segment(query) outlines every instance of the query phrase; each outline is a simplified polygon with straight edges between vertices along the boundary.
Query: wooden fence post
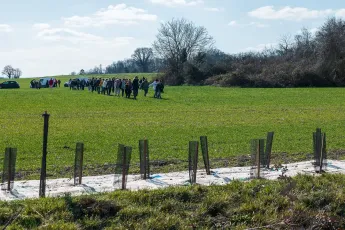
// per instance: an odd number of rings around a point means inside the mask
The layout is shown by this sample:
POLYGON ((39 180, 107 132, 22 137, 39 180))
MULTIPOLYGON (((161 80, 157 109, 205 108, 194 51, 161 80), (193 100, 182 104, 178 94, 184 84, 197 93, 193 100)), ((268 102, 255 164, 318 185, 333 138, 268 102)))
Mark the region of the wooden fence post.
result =
POLYGON ((126 189, 127 176, 128 176, 130 161, 131 159, 132 147, 126 146, 119 144, 117 158, 115 169, 115 171, 114 186, 118 188, 123 190, 126 189))
POLYGON ((200 142, 202 153, 204 163, 207 176, 208 175, 212 174, 210 172, 209 152, 208 151, 208 143, 207 136, 201 136, 200 138, 200 142))
POLYGON ((74 185, 81 184, 82 184, 83 170, 83 162, 84 144, 82 143, 77 143, 76 146, 75 158, 74 167, 74 185))
POLYGON ((15 176, 15 169, 16 161, 17 149, 15 148, 6 148, 5 151, 4 163, 3 170, 2 180, 1 189, 4 190, 10 191, 13 189, 15 176))
POLYGON ((46 185, 46 168, 47 150, 48 136, 49 118, 50 115, 46 112, 42 115, 44 119, 43 138, 43 147, 42 158, 41 167, 40 182, 39 193, 39 197, 45 197, 46 185))
POLYGON ((190 141, 189 144, 189 172, 190 182, 191 184, 195 184, 196 182, 197 169, 198 157, 198 147, 199 143, 196 141, 190 141))
POLYGON ((140 165, 140 170, 141 178, 145 180, 149 178, 150 178, 150 170, 149 155, 148 140, 140 140, 139 143, 139 147, 140 165))
POLYGON ((270 164, 271 158, 272 148, 273 142, 274 132, 268 132, 267 136, 266 145, 265 153, 266 161, 266 167, 269 168, 270 168, 270 164))

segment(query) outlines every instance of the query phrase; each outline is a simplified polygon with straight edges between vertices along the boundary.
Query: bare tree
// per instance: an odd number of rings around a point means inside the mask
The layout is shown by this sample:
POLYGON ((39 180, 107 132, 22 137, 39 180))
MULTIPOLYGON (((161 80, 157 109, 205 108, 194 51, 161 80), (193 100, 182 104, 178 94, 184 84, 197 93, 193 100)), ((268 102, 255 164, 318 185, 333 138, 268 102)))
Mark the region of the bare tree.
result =
POLYGON ((22 72, 19 68, 15 68, 17 69, 14 69, 13 77, 16 79, 20 78, 22 74, 22 72))
POLYGON ((149 65, 152 63, 153 59, 153 53, 152 48, 147 48, 143 47, 145 48, 137 48, 132 56, 132 60, 133 58, 136 64, 141 70, 144 74, 145 73, 149 72, 149 65))
POLYGON ((9 79, 13 78, 15 69, 10 65, 6 65, 8 66, 5 66, 2 72, 2 74, 6 75, 9 79))
POLYGON ((205 27, 199 26, 194 25, 194 23, 182 18, 183 19, 172 19, 171 21, 161 24, 161 26, 156 37, 156 41, 153 43, 153 47, 156 52, 162 57, 166 59, 170 70, 177 79, 178 77, 176 84, 180 84, 183 83, 183 76, 181 76, 181 72, 183 68, 183 63, 190 59, 194 55, 212 46, 214 42, 212 37, 208 33, 205 27))
POLYGON ((345 27, 345 21, 341 19, 331 18, 326 21, 326 22, 319 30, 316 35, 316 40, 318 51, 318 61, 320 66, 322 66, 322 74, 329 77, 329 79, 337 83, 341 82, 345 86, 345 27))
POLYGON ((278 53, 283 56, 289 54, 289 53, 292 49, 293 43, 292 38, 290 34, 285 34, 287 35, 283 35, 280 40, 278 47, 278 53))

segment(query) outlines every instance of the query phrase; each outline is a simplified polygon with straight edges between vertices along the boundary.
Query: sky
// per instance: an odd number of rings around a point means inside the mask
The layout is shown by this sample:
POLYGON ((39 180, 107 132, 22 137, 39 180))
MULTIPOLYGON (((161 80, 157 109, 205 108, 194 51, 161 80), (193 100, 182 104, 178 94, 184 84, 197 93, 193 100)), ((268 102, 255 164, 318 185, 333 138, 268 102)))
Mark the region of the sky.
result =
POLYGON ((204 26, 215 41, 215 47, 227 53, 236 53, 250 51, 259 51, 267 47, 275 46, 281 37, 288 34, 295 35, 304 27, 314 32, 324 23, 327 18, 336 17, 345 19, 345 5, 342 0, 316 1, 312 0, 168 0, 20 0, 0 0, 0 69, 7 65, 22 69, 23 77, 37 77, 66 74, 83 69, 88 70, 99 64, 106 66, 115 61, 129 58, 135 49, 139 47, 148 47, 152 45, 161 24, 175 18, 184 18, 193 22, 198 26, 204 26))

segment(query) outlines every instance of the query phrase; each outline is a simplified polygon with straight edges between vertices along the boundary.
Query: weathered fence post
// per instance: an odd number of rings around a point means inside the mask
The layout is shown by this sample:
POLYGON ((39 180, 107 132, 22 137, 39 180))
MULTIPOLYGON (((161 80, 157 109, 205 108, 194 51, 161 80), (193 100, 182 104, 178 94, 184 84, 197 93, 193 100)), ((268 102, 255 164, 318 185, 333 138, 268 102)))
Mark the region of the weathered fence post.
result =
POLYGON ((316 132, 313 133, 313 144, 314 158, 314 162, 315 172, 320 173, 324 172, 323 171, 323 166, 326 166, 327 157, 326 148, 326 134, 321 132, 321 129, 317 127, 316 132))
POLYGON ((2 180, 1 189, 4 190, 10 191, 12 190, 14 185, 15 171, 16 157, 17 149, 15 148, 6 148, 5 151, 4 163, 3 170, 2 180))
POLYGON ((84 144, 82 143, 77 143, 76 146, 75 158, 74 169, 74 185, 81 184, 82 184, 83 168, 83 162, 84 144))
POLYGON ((251 154, 252 164, 250 176, 253 179, 257 178, 256 179, 260 178, 260 173, 261 167, 264 161, 264 157, 263 159, 264 153, 264 144, 265 140, 263 139, 253 139, 251 142, 251 154))
POLYGON ((149 155, 148 140, 144 139, 146 140, 140 140, 139 142, 139 146, 140 164, 140 170, 141 178, 145 180, 150 178, 150 172, 149 159, 149 155))
POLYGON ((207 176, 208 175, 212 174, 210 172, 209 152, 208 151, 208 143, 207 136, 201 136, 200 138, 200 142, 202 153, 204 163, 207 176))
POLYGON ((198 147, 199 143, 196 141, 190 141, 189 144, 189 174, 190 182, 191 184, 195 184, 196 182, 197 166, 198 160, 198 147))
POLYGON ((130 162, 132 150, 132 147, 128 146, 125 146, 124 150, 123 165, 122 182, 122 189, 124 190, 126 189, 126 185, 129 169, 130 162))
POLYGON ((132 148, 133 147, 125 146, 119 143, 117 159, 115 169, 115 173, 114 186, 123 190, 126 189, 126 185, 129 168, 131 158, 132 148))
POLYGON ((48 134, 49 117, 50 115, 45 111, 46 112, 42 115, 44 119, 43 138, 43 150, 41 168, 40 180, 39 197, 45 197, 46 183, 46 164, 47 152, 48 134))
POLYGON ((326 141, 326 133, 323 133, 322 144, 322 164, 323 169, 327 169, 327 156, 326 141))
POLYGON ((270 168, 271 155, 272 151, 272 146, 273 142, 274 132, 268 132, 267 134, 266 147, 265 152, 266 162, 265 166, 268 168, 270 168))

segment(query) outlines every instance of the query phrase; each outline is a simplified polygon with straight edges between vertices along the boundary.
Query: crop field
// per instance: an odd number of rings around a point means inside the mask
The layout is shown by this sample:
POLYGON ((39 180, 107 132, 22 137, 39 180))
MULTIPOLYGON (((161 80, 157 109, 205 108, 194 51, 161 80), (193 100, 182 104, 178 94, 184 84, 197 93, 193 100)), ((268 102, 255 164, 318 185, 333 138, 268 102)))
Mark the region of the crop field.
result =
MULTIPOLYGON (((148 97, 143 97, 143 92, 139 92, 138 100, 100 95, 86 91, 69 90, 69 88, 41 89, 29 89, 30 79, 19 79, 21 88, 13 90, 0 90, 0 150, 10 147, 18 147, 17 165, 18 177, 24 179, 38 178, 42 152, 43 119, 41 115, 46 111, 50 114, 47 168, 49 178, 72 176, 75 142, 84 142, 85 146, 84 164, 86 176, 112 172, 112 166, 115 162, 118 144, 122 143, 133 147, 132 161, 134 165, 131 169, 133 173, 139 170, 135 165, 139 161, 138 141, 145 138, 149 139, 150 157, 158 165, 154 170, 158 171, 162 170, 169 171, 187 169, 188 149, 188 141, 197 140, 203 135, 208 136, 209 141, 211 165, 234 164, 238 156, 249 155, 249 141, 254 138, 265 138, 267 132, 274 130, 273 157, 286 153, 288 161, 305 159, 312 150, 312 134, 318 126, 327 134, 327 147, 330 152, 340 152, 345 149, 345 96, 343 88, 302 88, 268 89, 226 88, 206 86, 200 87, 184 86, 174 87, 166 86, 162 101, 155 99, 151 88, 148 97)), ((58 77, 64 83, 70 76, 58 77)), ((2 166, 3 154, 0 154, 0 169, 2 166)), ((155 74, 145 76, 155 78, 155 74)), ((122 78, 128 76, 118 75, 122 78)))

